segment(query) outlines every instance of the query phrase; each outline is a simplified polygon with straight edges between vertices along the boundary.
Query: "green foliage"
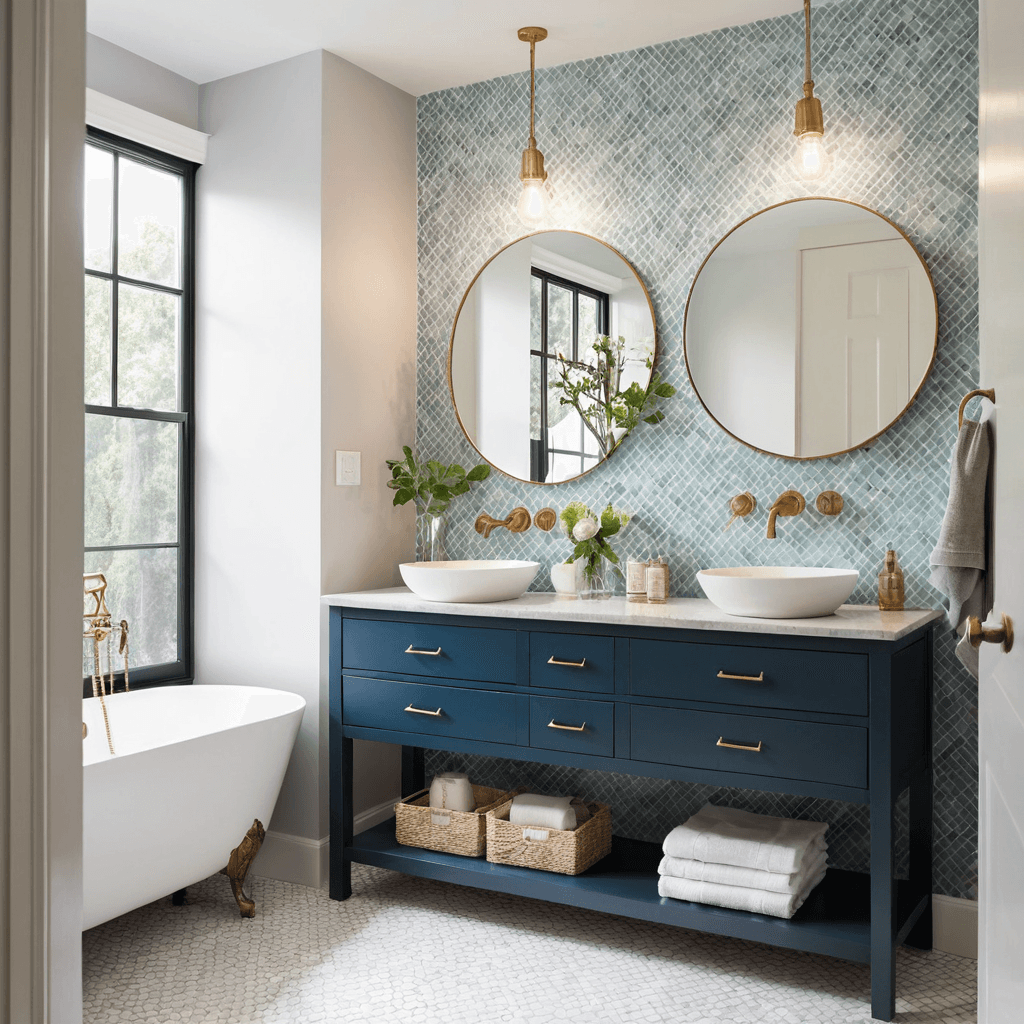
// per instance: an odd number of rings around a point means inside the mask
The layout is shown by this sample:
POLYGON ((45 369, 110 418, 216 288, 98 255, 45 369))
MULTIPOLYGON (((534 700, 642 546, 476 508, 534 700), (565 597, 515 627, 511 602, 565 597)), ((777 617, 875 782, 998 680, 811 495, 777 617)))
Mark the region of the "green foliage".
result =
MULTIPOLYGON (((660 403, 676 395, 676 389, 653 371, 645 389, 635 382, 620 391, 622 373, 625 366, 625 338, 620 336, 615 342, 609 336, 600 336, 593 342, 594 363, 566 360, 560 355, 558 365, 558 378, 549 384, 551 390, 559 393, 559 405, 574 407, 591 434, 596 438, 605 456, 610 455, 641 422, 657 424, 666 418, 660 403)), ((654 365, 649 356, 645 364, 650 369, 654 365)))
POLYGON ((396 491, 392 505, 403 505, 411 500, 415 501, 418 512, 439 516, 446 512, 452 499, 469 491, 471 482, 480 482, 489 476, 491 467, 481 463, 467 472, 460 464, 446 465, 435 460, 417 463, 410 446, 403 446, 404 459, 385 461, 392 474, 392 479, 386 483, 389 488, 396 491))
POLYGON ((615 573, 621 576, 621 571, 618 567, 620 559, 608 543, 608 538, 618 533, 631 520, 629 514, 609 504, 596 516, 588 506, 579 501, 572 501, 563 509, 559 518, 569 539, 574 542, 573 552, 566 560, 566 565, 580 559, 585 559, 584 573, 588 578, 594 575, 602 557, 611 563, 615 573), (576 528, 582 524, 586 524, 585 533, 596 529, 592 536, 577 539, 576 528))

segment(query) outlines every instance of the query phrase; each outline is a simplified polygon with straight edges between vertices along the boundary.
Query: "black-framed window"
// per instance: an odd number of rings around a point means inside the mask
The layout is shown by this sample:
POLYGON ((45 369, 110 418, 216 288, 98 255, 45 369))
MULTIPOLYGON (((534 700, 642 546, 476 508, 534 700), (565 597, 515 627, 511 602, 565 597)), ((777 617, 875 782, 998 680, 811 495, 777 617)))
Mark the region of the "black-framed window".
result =
POLYGON ((559 404, 557 397, 549 393, 548 381, 555 378, 558 356, 574 361, 589 357, 589 347, 596 337, 608 333, 609 295, 534 267, 531 272, 531 481, 567 480, 592 468, 599 459, 598 444, 574 409, 559 404))
MULTIPOLYGON (((192 681, 194 406, 193 357, 194 329, 194 220, 195 164, 91 128, 85 151, 85 521, 84 572, 104 572, 108 583, 107 604, 115 620, 128 619, 130 631, 130 669, 132 686, 192 681)), ((92 665, 90 655, 82 664, 87 679, 92 665)))

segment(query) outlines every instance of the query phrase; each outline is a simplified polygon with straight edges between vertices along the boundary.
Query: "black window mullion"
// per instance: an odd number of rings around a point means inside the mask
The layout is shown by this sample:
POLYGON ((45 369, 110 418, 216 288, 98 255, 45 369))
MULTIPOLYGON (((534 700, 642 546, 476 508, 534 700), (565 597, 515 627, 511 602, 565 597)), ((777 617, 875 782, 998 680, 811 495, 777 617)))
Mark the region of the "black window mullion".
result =
POLYGON ((110 326, 111 362, 110 400, 112 409, 117 407, 118 339, 118 256, 119 221, 119 166, 120 154, 115 150, 113 154, 112 185, 111 234, 111 318, 110 326))

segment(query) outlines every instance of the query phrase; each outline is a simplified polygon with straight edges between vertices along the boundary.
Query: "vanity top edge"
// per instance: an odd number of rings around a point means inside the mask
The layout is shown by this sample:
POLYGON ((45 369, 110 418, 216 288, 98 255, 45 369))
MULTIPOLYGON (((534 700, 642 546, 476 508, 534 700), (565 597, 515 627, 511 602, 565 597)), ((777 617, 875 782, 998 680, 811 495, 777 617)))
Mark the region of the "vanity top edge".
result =
POLYGON ((514 600, 490 603, 442 603, 423 600, 403 586, 374 590, 324 595, 320 600, 326 605, 370 610, 511 619, 595 623, 765 634, 871 640, 897 641, 925 625, 944 616, 942 611, 933 609, 911 609, 883 612, 873 605, 843 605, 833 615, 803 619, 768 619, 735 617, 722 612, 705 598, 673 598, 663 604, 627 603, 623 596, 602 601, 568 601, 550 593, 528 593, 514 600))

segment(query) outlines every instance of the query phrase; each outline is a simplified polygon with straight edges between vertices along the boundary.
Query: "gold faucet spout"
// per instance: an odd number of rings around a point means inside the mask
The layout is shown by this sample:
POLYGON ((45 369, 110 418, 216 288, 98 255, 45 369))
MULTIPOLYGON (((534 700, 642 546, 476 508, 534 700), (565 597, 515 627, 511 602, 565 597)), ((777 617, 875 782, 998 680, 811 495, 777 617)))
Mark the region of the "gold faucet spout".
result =
POLYGON ((804 496, 800 492, 793 490, 787 490, 770 506, 767 533, 767 539, 776 539, 776 521, 778 516, 795 516, 803 512, 806 504, 804 496))

